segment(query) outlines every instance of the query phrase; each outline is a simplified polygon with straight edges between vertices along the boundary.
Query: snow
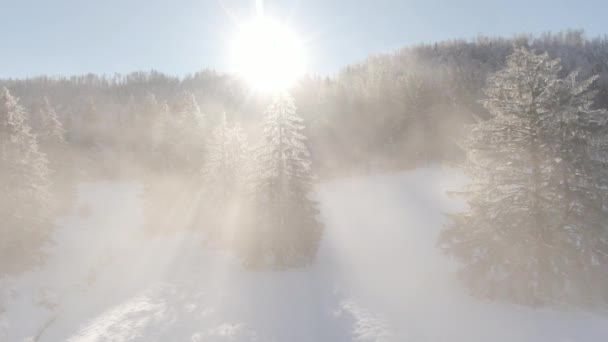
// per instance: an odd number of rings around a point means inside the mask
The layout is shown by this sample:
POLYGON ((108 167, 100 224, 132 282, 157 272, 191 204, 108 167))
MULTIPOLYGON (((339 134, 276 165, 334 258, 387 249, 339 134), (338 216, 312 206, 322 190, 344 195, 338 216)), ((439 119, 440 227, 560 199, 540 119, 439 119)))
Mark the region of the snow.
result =
POLYGON ((79 188, 79 197, 72 213, 58 221, 54 245, 49 247, 49 260, 42 268, 0 283, 5 311, 0 310, 0 341, 57 341, 84 342, 119 341, 367 341, 552 341, 606 341, 608 337, 608 316, 572 310, 536 309, 470 298, 454 276, 455 265, 436 249, 436 239, 446 212, 463 209, 462 203, 446 194, 446 190, 457 190, 465 180, 462 175, 446 169, 432 168, 399 173, 332 181, 319 186, 315 195, 321 204, 321 216, 326 228, 316 264, 311 268, 281 272, 254 272, 244 270, 230 252, 204 249, 197 235, 183 233, 154 237, 142 232, 141 187, 136 183, 100 182, 82 184, 79 188))

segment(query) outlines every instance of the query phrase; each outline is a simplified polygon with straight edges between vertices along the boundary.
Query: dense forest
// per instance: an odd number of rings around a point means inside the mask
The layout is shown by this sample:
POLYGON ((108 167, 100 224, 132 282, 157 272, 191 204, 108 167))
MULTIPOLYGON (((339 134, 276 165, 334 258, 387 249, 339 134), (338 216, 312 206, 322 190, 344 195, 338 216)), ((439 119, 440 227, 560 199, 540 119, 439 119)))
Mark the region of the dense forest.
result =
MULTIPOLYGON (((505 66, 506 58, 516 46, 526 46, 538 52, 548 52, 550 56, 561 60, 562 76, 578 68, 580 77, 599 76, 592 88, 598 90, 595 105, 604 108, 608 105, 608 38, 586 39, 581 31, 568 31, 561 33, 549 33, 538 37, 523 35, 508 39, 483 37, 472 40, 448 41, 405 48, 391 54, 374 56, 359 64, 347 67, 336 76, 328 77, 309 76, 299 82, 291 91, 299 114, 306 122, 306 131, 317 174, 323 177, 359 172, 375 168, 402 168, 440 160, 459 161, 464 154, 454 145, 462 139, 461 124, 488 117, 488 112, 481 103, 487 76, 505 66)), ((108 76, 90 74, 66 78, 45 76, 22 80, 1 80, 0 85, 8 88, 31 113, 36 113, 46 97, 55 109, 67 132, 66 138, 72 146, 96 152, 96 161, 106 158, 141 159, 142 151, 152 148, 162 129, 155 126, 165 111, 177 115, 187 104, 190 95, 205 118, 206 137, 225 113, 227 120, 240 122, 244 130, 256 137, 260 131, 258 123, 269 100, 262 95, 251 93, 245 84, 233 76, 213 71, 204 71, 180 78, 152 71, 108 76)), ((32 117, 32 127, 37 125, 37 119, 32 117)), ((118 164, 108 160, 114 170, 118 164)), ((159 169, 147 160, 151 169, 159 169)))
POLYGON ((393 53, 373 56, 330 77, 306 76, 287 93, 271 96, 252 92, 241 80, 231 75, 209 70, 178 78, 154 71, 117 75, 90 75, 0 80, 0 146, 2 150, 2 190, 9 194, 0 204, 0 217, 10 217, 0 230, 0 260, 19 260, 23 263, 0 262, 0 272, 15 273, 40 262, 53 217, 67 204, 78 180, 121 177, 140 179, 144 184, 150 232, 159 233, 182 228, 207 230, 209 243, 236 247, 248 266, 286 268, 311 264, 324 227, 315 218, 317 205, 308 195, 316 181, 359 174, 404 169, 442 163, 462 167, 477 186, 469 197, 470 212, 454 216, 441 241, 444 250, 467 265, 461 272, 476 294, 534 304, 562 300, 589 303, 608 300, 607 221, 605 183, 604 108, 608 108, 608 37, 587 38, 580 30, 534 36, 522 35, 511 38, 482 37, 406 47, 393 53), (530 83, 530 93, 513 94, 513 88, 530 83), (517 262, 527 258, 535 264, 522 266, 517 262), (535 64, 538 74, 525 74, 535 64), (238 215, 238 220, 217 219, 238 215), (526 134, 532 122, 539 125, 526 134))

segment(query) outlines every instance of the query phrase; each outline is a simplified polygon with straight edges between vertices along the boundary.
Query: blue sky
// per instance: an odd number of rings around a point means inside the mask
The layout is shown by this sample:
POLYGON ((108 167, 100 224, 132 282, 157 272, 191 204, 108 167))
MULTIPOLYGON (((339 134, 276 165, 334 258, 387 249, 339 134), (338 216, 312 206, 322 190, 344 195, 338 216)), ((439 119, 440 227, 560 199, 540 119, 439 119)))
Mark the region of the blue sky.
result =
MULTIPOLYGON (((154 69, 178 76, 205 68, 227 69, 228 39, 235 30, 234 20, 243 20, 253 14, 254 0, 0 0, 0 35, 2 42, 0 53, 0 77, 20 77, 44 74, 69 75, 91 72, 108 74, 154 69)), ((290 27, 308 39, 309 71, 329 75, 349 63, 361 60, 370 54, 392 50, 405 45, 454 38, 471 38, 480 33, 488 35, 510 35, 521 32, 534 33, 572 28, 583 28, 588 36, 604 35, 608 30, 608 0, 515 0, 505 1, 455 0, 266 0, 265 5, 267 14, 288 22, 290 27)))

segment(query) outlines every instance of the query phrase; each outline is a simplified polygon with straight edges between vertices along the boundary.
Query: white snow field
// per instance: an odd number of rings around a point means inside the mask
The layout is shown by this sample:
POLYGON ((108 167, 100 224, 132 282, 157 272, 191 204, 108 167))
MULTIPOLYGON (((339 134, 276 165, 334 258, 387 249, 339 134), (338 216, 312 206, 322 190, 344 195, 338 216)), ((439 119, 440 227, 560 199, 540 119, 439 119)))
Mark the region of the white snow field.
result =
POLYGON ((118 341, 253 341, 294 342, 391 341, 401 342, 444 341, 552 341, 608 341, 608 317, 574 310, 536 309, 470 298, 460 286, 453 273, 456 266, 438 252, 435 241, 444 219, 443 213, 461 209, 463 204, 445 194, 447 190, 456 190, 465 179, 453 171, 434 168, 368 177, 337 180, 320 185, 317 192, 326 229, 316 265, 306 269, 284 272, 254 272, 244 270, 230 252, 204 249, 199 236, 183 233, 152 238, 142 232, 141 187, 131 183, 99 182, 80 185, 77 205, 72 214, 58 221, 54 245, 49 248, 49 260, 42 269, 4 281, 0 286, 5 304, 0 317, 0 341, 60 341, 83 342, 118 341))

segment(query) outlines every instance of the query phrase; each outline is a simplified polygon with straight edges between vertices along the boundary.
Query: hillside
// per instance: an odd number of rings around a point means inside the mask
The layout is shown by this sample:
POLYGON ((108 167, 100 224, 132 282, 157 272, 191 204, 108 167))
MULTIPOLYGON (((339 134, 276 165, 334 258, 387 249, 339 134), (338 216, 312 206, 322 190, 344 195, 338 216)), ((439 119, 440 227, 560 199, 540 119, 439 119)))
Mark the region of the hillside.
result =
POLYGON ((605 341, 608 336, 608 317, 564 309, 534 309, 510 304, 473 299, 467 295, 452 273, 455 266, 434 247, 444 213, 461 209, 463 204, 445 195, 446 191, 458 189, 464 182, 463 175, 448 169, 431 168, 359 178, 350 178, 323 183, 317 187, 316 194, 321 206, 321 217, 326 227, 316 264, 309 268, 282 272, 253 272, 244 270, 230 252, 205 248, 197 234, 178 233, 160 238, 147 235, 142 231, 142 186, 136 183, 103 181, 79 184, 77 202, 70 213, 57 221, 53 245, 48 247, 48 261, 42 268, 5 281, 2 285, 8 294, 5 310, 0 316, 0 341, 53 341, 66 340, 76 342, 113 341, 331 341, 605 341))
MULTIPOLYGON (((431 161, 461 161, 464 153, 457 147, 465 136, 463 126, 479 118, 487 118, 489 114, 482 104, 487 77, 505 67, 507 57, 519 46, 526 46, 538 53, 547 52, 551 58, 560 58, 562 67, 561 77, 578 69, 580 79, 598 75, 591 88, 598 93, 593 102, 597 108, 608 108, 608 37, 587 37, 581 30, 567 30, 563 32, 505 37, 479 36, 471 39, 451 40, 410 46, 388 53, 373 55, 357 64, 345 66, 339 73, 326 76, 310 75, 299 81, 291 90, 299 113, 306 122, 306 132, 316 170, 321 176, 340 176, 373 168, 400 169, 418 166, 431 161)), ((164 151, 157 146, 160 139, 176 139, 174 129, 162 126, 163 115, 176 116, 184 109, 184 95, 192 96, 204 117, 204 133, 208 134, 225 112, 229 122, 239 122, 253 139, 260 134, 259 124, 268 100, 267 95, 254 93, 235 75, 213 70, 205 70, 179 77, 152 70, 112 75, 89 74, 66 77, 43 76, 24 79, 0 79, 0 86, 7 86, 32 115, 31 122, 34 129, 40 126, 38 112, 46 95, 66 130, 66 139, 72 149, 95 160, 104 168, 112 169, 125 160, 134 160, 153 170, 162 169, 159 160, 164 151)))

